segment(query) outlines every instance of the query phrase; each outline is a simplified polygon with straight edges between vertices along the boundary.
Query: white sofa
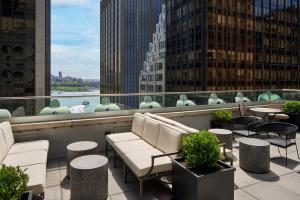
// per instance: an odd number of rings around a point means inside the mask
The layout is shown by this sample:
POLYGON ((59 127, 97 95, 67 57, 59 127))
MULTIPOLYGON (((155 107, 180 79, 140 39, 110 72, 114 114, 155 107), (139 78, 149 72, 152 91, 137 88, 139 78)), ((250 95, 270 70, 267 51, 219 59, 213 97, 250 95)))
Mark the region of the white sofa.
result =
POLYGON ((16 143, 15 142, 11 126, 9 122, 5 122, 0 124, 0 166, 2 165, 11 166, 15 167, 20 166, 25 172, 29 177, 28 189, 33 191, 34 195, 44 195, 44 191, 46 183, 46 171, 47 157, 49 146, 49 142, 45 140, 33 141, 32 142, 16 143))
MULTIPOLYGON (((131 170, 140 181, 140 199, 142 198, 143 190, 143 182, 152 179, 170 175, 172 170, 172 164, 171 157, 177 156, 182 148, 182 137, 188 134, 198 132, 198 130, 191 128, 172 120, 160 116, 147 113, 145 115, 137 113, 134 115, 131 132, 111 134, 106 135, 106 141, 114 149, 114 158, 116 152, 124 162, 125 182, 127 181, 127 167, 131 170)), ((115 157, 114 162, 115 164, 115 157)))

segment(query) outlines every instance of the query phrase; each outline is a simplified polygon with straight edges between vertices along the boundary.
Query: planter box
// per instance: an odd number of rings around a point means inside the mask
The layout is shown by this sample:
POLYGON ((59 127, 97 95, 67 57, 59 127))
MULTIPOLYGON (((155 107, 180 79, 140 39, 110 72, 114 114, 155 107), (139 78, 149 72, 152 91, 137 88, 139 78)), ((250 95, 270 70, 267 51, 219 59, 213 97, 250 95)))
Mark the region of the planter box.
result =
POLYGON ((32 191, 28 191, 28 192, 23 193, 21 199, 22 200, 32 200, 33 195, 32 191))
POLYGON ((289 123, 297 125, 300 130, 300 112, 299 114, 297 113, 298 114, 294 113, 286 113, 289 115, 289 119, 286 121, 289 123))
POLYGON ((219 166, 222 168, 218 171, 203 175, 199 175, 190 170, 186 168, 183 162, 184 160, 183 158, 179 158, 172 161, 173 172, 172 179, 173 183, 172 188, 173 194, 176 200, 181 200, 185 199, 190 200, 234 200, 234 174, 235 168, 232 167, 220 161, 219 162, 219 166))
POLYGON ((232 125, 231 124, 218 122, 214 120, 215 121, 211 121, 211 128, 214 129, 224 129, 231 130, 232 125))

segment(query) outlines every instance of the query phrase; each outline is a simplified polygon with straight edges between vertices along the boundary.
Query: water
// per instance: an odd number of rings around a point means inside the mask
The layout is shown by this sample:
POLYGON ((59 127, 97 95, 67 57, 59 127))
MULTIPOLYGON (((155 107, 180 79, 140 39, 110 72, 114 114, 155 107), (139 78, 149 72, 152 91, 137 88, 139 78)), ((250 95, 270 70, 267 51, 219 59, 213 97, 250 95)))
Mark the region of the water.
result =
POLYGON ((100 93, 99 91, 85 92, 68 92, 52 91, 51 94, 51 96, 66 96, 69 98, 55 98, 58 99, 60 101, 60 105, 62 106, 66 106, 70 108, 73 106, 77 106, 82 105, 82 102, 85 101, 89 102, 89 105, 86 106, 85 109, 86 112, 94 112, 95 109, 98 104, 100 104, 100 98, 99 96, 91 97, 86 97, 89 95, 99 95, 100 93), (68 96, 82 96, 80 97, 70 97, 68 96))

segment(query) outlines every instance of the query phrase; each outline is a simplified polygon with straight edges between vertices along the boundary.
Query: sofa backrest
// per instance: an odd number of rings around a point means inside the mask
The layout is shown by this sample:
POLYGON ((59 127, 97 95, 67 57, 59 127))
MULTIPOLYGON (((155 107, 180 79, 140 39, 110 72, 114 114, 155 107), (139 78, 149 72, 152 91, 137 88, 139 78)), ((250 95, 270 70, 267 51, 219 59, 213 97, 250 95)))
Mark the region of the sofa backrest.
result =
POLYGON ((5 139, 6 146, 8 150, 12 147, 15 142, 12 130, 10 123, 11 122, 4 122, 0 124, 0 129, 1 129, 4 136, 4 141, 5 139))
POLYGON ((147 117, 145 117, 144 132, 143 130, 142 138, 149 143, 154 146, 156 146, 157 141, 160 133, 160 122, 157 120, 147 117))
POLYGON ((155 146, 155 147, 159 149, 165 153, 174 153, 180 151, 182 147, 182 140, 184 135, 186 135, 186 132, 183 130, 177 127, 161 122, 160 125, 160 130, 157 142, 155 146))
POLYGON ((2 130, 1 128, 0 131, 0 166, 2 162, 6 156, 8 152, 8 150, 6 146, 6 144, 2 130))
POLYGON ((136 113, 133 118, 132 128, 132 132, 140 136, 141 137, 143 133, 144 129, 145 120, 145 116, 143 114, 137 113, 136 113))
POLYGON ((152 118, 163 122, 179 128, 179 129, 183 130, 187 133, 194 133, 198 132, 198 130, 187 126, 182 124, 178 122, 161 116, 149 113, 146 113, 145 115, 152 118))

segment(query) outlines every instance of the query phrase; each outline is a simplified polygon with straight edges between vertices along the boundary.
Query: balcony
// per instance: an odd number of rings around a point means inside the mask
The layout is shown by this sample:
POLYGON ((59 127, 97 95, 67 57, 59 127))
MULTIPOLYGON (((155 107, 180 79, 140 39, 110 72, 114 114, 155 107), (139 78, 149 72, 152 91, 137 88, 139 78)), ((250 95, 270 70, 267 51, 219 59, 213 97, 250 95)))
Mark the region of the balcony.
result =
MULTIPOLYGON (((66 146, 75 141, 90 140, 98 143, 102 154, 104 154, 105 146, 105 132, 117 133, 130 131, 134 113, 139 112, 143 113, 150 112, 172 119, 193 128, 201 130, 210 128, 210 122, 212 118, 212 113, 221 108, 232 111, 235 117, 239 115, 239 107, 235 101, 236 91, 215 92, 219 98, 226 103, 213 104, 207 105, 212 92, 168 93, 122 95, 70 96, 14 98, 0 98, 0 105, 11 113, 21 106, 25 109, 22 115, 10 114, 13 116, 6 118, 0 118, 1 121, 11 121, 16 142, 22 142, 43 139, 48 140, 50 144, 48 157, 47 172, 47 180, 45 192, 45 200, 70 199, 70 183, 65 179, 66 171, 66 146), (61 107, 67 106, 69 108, 80 105, 84 101, 87 105, 84 112, 61 114, 54 112, 44 115, 40 114, 45 107, 49 107, 52 99, 58 99, 61 107), (157 100, 161 107, 139 108, 139 103, 143 101, 145 96, 151 96, 153 101, 157 100), (189 100, 193 101, 196 105, 190 106, 177 107, 176 104, 181 95, 186 95, 189 100), (116 111, 111 111, 105 107, 103 111, 95 112, 95 107, 101 103, 104 105, 113 104, 117 105, 120 109, 116 111), (109 97, 110 103, 102 101, 104 97, 109 97)), ((288 149, 288 164, 285 166, 285 160, 279 153, 277 147, 271 146, 271 171, 266 174, 257 174, 246 172, 239 167, 239 137, 233 141, 233 165, 236 169, 235 176, 235 200, 254 199, 300 199, 300 193, 298 187, 300 183, 300 161, 297 156, 296 149, 292 147, 288 149)), ((122 163, 119 159, 116 169, 112 163, 112 154, 109 153, 109 170, 108 183, 109 199, 139 199, 139 186, 138 181, 133 175, 129 174, 127 184, 124 183, 122 163)), ((275 90, 268 94, 270 99, 263 97, 258 101, 259 96, 267 91, 240 91, 252 102, 247 102, 247 107, 268 107, 273 104, 293 100, 300 100, 300 90, 275 90), (277 95, 281 99, 276 99, 277 95)), ((146 182, 144 195, 145 199, 171 199, 172 195, 171 185, 165 184, 157 180, 146 182)), ((296 142, 300 144, 299 133, 296 142)))

